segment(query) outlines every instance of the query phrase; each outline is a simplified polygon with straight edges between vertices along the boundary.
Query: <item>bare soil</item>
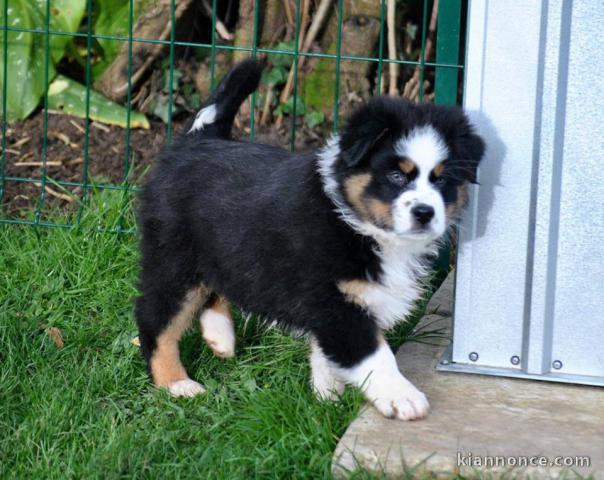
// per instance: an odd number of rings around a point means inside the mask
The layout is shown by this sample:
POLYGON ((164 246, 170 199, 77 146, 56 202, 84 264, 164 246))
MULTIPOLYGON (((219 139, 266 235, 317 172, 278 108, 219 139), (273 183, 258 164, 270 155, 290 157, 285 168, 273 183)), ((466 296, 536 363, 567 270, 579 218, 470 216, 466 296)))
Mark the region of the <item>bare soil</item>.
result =
MULTIPOLYGON (((26 120, 9 125, 7 129, 7 150, 5 170, 6 179, 2 209, 10 216, 19 215, 35 206, 41 191, 41 184, 15 181, 10 178, 19 177, 40 180, 43 175, 44 127, 44 116, 41 111, 26 120)), ((70 193, 78 197, 81 193, 81 186, 57 187, 51 181, 62 181, 80 183, 84 180, 85 121, 81 119, 61 114, 50 113, 48 116, 46 154, 47 177, 52 180, 47 184, 46 206, 68 208, 77 203, 69 199, 70 193)), ((88 139, 88 181, 97 184, 120 184, 126 176, 125 167, 127 130, 119 127, 102 125, 94 122, 90 125, 88 139)), ((159 120, 151 120, 150 130, 135 129, 130 131, 130 170, 128 179, 132 185, 140 185, 145 173, 167 141, 167 126, 159 120)), ((270 126, 257 129, 255 141, 290 148, 290 122, 286 121, 281 129, 270 126)), ((296 136, 296 151, 302 151, 317 147, 323 143, 324 133, 303 126, 298 128, 296 136)), ((238 118, 233 133, 234 138, 249 139, 249 128, 236 128, 241 125, 249 125, 249 119, 238 118)), ((177 119, 173 125, 173 137, 179 135, 186 119, 177 119)))

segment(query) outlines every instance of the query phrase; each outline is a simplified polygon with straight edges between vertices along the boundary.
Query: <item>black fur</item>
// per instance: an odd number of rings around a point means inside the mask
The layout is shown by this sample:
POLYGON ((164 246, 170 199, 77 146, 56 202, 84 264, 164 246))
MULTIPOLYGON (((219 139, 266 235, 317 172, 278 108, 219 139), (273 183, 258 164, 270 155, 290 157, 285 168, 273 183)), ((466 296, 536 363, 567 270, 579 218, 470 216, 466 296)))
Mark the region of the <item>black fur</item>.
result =
MULTIPOLYGON (((222 138, 229 138, 234 118, 242 102, 253 92, 258 88, 262 73, 263 63, 252 59, 248 59, 239 63, 237 67, 227 73, 227 74, 207 101, 202 104, 202 109, 207 106, 212 105, 216 106, 217 112, 215 120, 204 128, 204 135, 208 137, 216 136, 222 138)), ((188 131, 195 119, 191 119, 185 131, 188 131)))
MULTIPOLYGON (((345 299, 336 286, 340 280, 380 278, 380 261, 376 254, 377 243, 370 237, 359 234, 339 217, 332 201, 324 192, 315 154, 293 154, 278 147, 228 140, 232 121, 240 103, 258 85, 261 66, 248 60, 229 74, 205 105, 217 104, 217 121, 201 130, 184 135, 164 151, 150 174, 141 194, 138 216, 141 235, 142 265, 136 313, 143 352, 148 360, 155 347, 155 339, 176 312, 187 291, 202 283, 244 310, 314 334, 325 354, 342 367, 353 366, 375 350, 378 336, 376 322, 365 310, 345 299)), ((379 98, 371 101, 352 116, 341 137, 342 159, 336 166, 336 177, 341 179, 356 169, 370 168, 370 155, 418 124, 430 123, 443 135, 456 162, 464 165, 452 178, 457 184, 475 180, 475 168, 484 148, 481 140, 472 133, 465 117, 459 109, 410 104, 399 99, 379 98)))

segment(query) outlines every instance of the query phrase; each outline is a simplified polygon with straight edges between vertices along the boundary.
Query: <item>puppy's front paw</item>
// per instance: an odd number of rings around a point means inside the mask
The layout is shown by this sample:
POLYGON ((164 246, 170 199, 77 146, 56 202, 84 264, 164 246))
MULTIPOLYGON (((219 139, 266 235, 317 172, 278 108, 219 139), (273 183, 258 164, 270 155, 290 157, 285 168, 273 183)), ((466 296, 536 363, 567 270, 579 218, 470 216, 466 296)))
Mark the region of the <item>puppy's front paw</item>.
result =
POLYGON ((199 394, 206 392, 205 388, 200 384, 190 379, 186 379, 178 381, 169 384, 167 387, 170 394, 175 397, 193 397, 199 394))
POLYGON ((404 392, 400 393, 395 397, 380 397, 373 400, 374 405, 385 417, 408 421, 423 418, 428 414, 429 408, 429 404, 425 395, 412 385, 409 385, 404 392))
POLYGON ((336 373, 316 341, 313 337, 311 340, 311 353, 310 357, 311 371, 311 383, 314 394, 320 400, 335 401, 339 400, 345 389, 345 383, 336 376, 336 373))
POLYGON ((312 390, 317 398, 322 401, 338 401, 342 395, 345 389, 345 384, 333 378, 316 377, 313 371, 312 384, 312 390))

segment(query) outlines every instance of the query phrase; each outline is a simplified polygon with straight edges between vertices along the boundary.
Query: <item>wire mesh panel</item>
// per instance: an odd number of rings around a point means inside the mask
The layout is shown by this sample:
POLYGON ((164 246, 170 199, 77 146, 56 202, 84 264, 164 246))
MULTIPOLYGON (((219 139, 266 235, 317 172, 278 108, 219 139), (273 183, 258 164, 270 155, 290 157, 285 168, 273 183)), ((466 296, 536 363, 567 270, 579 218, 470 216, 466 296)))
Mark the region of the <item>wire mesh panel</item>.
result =
MULTIPOLYGON (((172 141, 187 114, 180 109, 177 89, 181 75, 177 62, 191 54, 208 62, 208 78, 211 92, 221 78, 219 66, 221 55, 244 55, 286 59, 286 80, 279 99, 266 85, 250 99, 247 127, 238 125, 251 139, 255 139, 267 105, 278 104, 271 112, 277 117, 278 135, 288 135, 288 148, 295 149, 306 113, 311 119, 326 118, 316 135, 322 138, 337 130, 353 102, 345 89, 349 73, 357 68, 367 72, 368 94, 388 93, 385 87, 387 80, 398 93, 420 101, 454 104, 460 100, 460 55, 465 4, 458 0, 413 0, 398 3, 398 7, 417 12, 416 47, 393 53, 391 42, 399 42, 413 26, 386 28, 398 2, 381 0, 372 17, 356 8, 364 2, 305 0, 283 0, 293 26, 290 44, 264 41, 268 1, 256 0, 252 2, 250 39, 227 38, 222 17, 232 15, 231 9, 242 9, 243 1, 129 0, 0 0, 1 54, 2 153, 0 160, 0 223, 66 228, 81 225, 90 206, 100 206, 92 210, 103 213, 92 219, 97 229, 114 233, 133 232, 132 201, 144 172, 133 140, 158 146, 172 141), (149 78, 161 63, 165 68, 165 101, 155 109, 165 122, 162 132, 145 138, 136 128, 150 124, 133 106, 148 108, 157 99, 141 86, 141 70, 149 78), (329 97, 330 107, 328 113, 311 111, 301 99, 308 97, 309 63, 314 65, 313 73, 322 79, 321 97, 329 97), (356 55, 347 33, 352 25, 364 27, 374 21, 377 34, 368 54, 356 55), (140 31, 135 28, 137 17, 144 5, 168 16, 162 31, 140 31), (119 98, 107 99, 98 93, 102 69, 124 79, 119 98), (334 42, 319 49, 308 40, 314 27, 325 34, 334 34, 334 42), (198 20, 203 14, 210 20, 206 39, 193 38, 189 33, 199 29, 198 20), (98 175, 101 160, 120 173, 109 178, 98 175), (317 26, 308 20, 310 10, 318 17, 319 12, 333 20, 317 26), (108 51, 119 52, 124 63, 102 64, 108 51), (102 115, 116 111, 111 120, 119 126, 106 127, 102 115), (70 158, 65 158, 59 145, 69 146, 70 158), (111 16, 128 21, 120 28, 111 16), (103 209, 104 204, 119 205, 111 210, 103 209), (400 69, 398 84, 392 75, 400 69), (65 126, 78 137, 75 142, 65 126)), ((278 32, 282 25, 267 26, 278 32)))

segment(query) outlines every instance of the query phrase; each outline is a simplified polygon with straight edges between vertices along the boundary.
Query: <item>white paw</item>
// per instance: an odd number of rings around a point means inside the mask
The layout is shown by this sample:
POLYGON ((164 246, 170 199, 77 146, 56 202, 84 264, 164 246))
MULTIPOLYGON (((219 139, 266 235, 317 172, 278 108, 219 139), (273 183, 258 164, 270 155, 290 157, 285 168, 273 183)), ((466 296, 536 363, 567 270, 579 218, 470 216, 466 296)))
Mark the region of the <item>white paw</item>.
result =
POLYGON ((199 394, 207 392, 201 384, 190 379, 185 379, 172 383, 167 387, 169 392, 172 396, 179 397, 193 397, 199 394))
POLYGON ((224 359, 231 358, 235 357, 234 345, 225 344, 225 343, 219 340, 211 339, 204 337, 207 344, 211 349, 216 357, 224 359))
POLYGON ((335 401, 339 400, 344 391, 345 387, 344 383, 335 379, 316 379, 313 375, 312 382, 312 388, 314 393, 319 400, 330 401, 335 401))
POLYGON ((421 391, 410 385, 405 393, 394 398, 383 397, 375 398, 373 403, 377 410, 386 417, 404 420, 414 420, 426 417, 429 410, 429 404, 427 398, 421 391))
POLYGON ((311 338, 311 353, 310 357, 311 373, 311 383, 313 391, 319 400, 338 401, 345 389, 345 383, 337 378, 334 370, 325 356, 315 339, 311 338))
POLYGON ((212 309, 207 309, 201 315, 200 320, 204 339, 215 355, 220 358, 232 358, 235 354, 235 336, 233 323, 231 318, 220 313, 212 309))
POLYGON ((412 420, 425 417, 429 410, 429 405, 425 395, 400 373, 394 356, 386 342, 382 341, 374 353, 368 356, 360 363, 351 368, 339 369, 339 376, 351 384, 361 388, 365 396, 385 417, 403 420, 412 420))

